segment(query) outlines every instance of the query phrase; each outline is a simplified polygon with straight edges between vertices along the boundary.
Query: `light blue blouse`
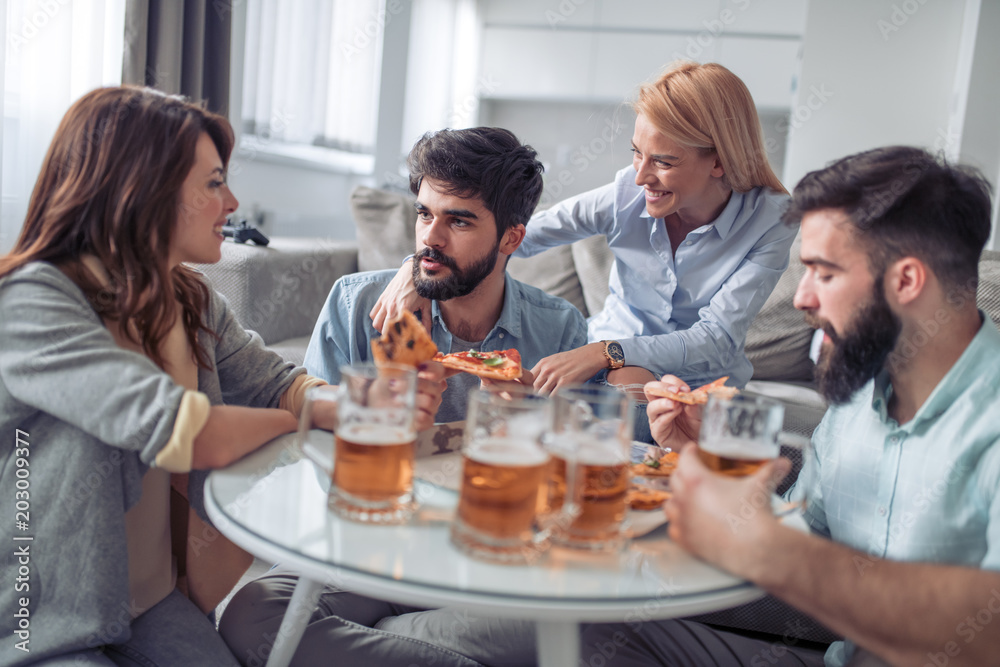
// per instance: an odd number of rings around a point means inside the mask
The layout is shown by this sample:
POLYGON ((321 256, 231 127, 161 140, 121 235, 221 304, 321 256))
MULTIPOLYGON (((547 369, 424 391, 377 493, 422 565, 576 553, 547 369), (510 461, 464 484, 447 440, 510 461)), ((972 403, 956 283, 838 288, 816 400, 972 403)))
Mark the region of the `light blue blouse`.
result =
POLYGON ((602 311, 589 320, 589 341, 618 340, 623 347, 627 364, 645 367, 658 375, 673 373, 695 387, 727 374, 741 387, 750 379, 753 370, 743 351, 748 327, 788 265, 789 250, 797 230, 779 220, 789 197, 760 187, 745 193, 734 193, 718 219, 691 232, 674 255, 663 220, 651 218, 646 210, 643 188, 635 184, 635 170, 630 166, 618 172, 613 183, 564 201, 533 216, 526 229, 526 237, 515 256, 532 256, 548 248, 600 234, 605 235, 615 258, 610 277, 610 294, 602 311))

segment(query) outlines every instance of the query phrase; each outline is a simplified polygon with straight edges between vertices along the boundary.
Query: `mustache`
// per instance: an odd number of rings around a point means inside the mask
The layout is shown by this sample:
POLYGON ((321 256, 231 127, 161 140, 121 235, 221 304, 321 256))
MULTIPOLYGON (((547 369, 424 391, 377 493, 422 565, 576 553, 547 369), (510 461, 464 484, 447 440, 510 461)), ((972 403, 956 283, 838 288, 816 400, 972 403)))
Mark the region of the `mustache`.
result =
POLYGON ((822 329, 826 335, 830 338, 833 343, 838 343, 840 339, 830 322, 821 318, 810 312, 806 312, 804 315, 804 319, 807 325, 815 329, 822 329))
POLYGON ((457 270, 457 264, 455 260, 439 251, 430 247, 426 247, 415 255, 415 259, 418 263, 425 258, 442 265, 453 270, 457 270))

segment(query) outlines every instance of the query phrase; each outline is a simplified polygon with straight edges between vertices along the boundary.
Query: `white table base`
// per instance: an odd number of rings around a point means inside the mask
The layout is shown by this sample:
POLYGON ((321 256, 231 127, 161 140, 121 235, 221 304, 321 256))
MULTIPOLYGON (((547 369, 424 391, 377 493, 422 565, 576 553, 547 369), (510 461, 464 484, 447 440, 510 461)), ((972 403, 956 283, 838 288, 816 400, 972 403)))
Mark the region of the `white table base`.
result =
POLYGON ((283 618, 274 644, 267 660, 266 667, 286 667, 290 664, 291 660, 318 602, 323 587, 322 583, 300 575, 288 607, 283 618))

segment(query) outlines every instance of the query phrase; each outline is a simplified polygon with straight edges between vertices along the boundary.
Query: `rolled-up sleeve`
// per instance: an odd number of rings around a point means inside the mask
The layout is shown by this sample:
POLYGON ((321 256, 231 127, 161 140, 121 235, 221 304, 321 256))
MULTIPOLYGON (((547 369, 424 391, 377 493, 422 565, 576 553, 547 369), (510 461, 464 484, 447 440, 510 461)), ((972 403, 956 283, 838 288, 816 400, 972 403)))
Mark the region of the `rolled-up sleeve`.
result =
POLYGON ((120 347, 76 286, 53 267, 29 267, 3 280, 0 294, 0 378, 12 396, 22 403, 72 425, 109 446, 138 452, 143 463, 151 465, 173 436, 176 418, 181 408, 185 391, 151 361, 140 354, 120 347))
POLYGON ((183 394, 171 436, 167 443, 155 458, 155 466, 173 473, 190 472, 192 464, 194 440, 204 427, 208 420, 211 408, 208 397, 203 393, 189 390, 183 394))

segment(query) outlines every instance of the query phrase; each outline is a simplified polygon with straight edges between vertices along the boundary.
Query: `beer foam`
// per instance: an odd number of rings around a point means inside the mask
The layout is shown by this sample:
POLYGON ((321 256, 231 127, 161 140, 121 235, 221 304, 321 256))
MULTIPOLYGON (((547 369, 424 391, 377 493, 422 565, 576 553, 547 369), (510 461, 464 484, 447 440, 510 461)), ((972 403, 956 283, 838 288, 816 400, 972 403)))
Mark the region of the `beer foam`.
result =
POLYGON ((584 434, 574 432, 572 433, 561 433, 553 437, 550 441, 550 446, 554 455, 565 460, 578 462, 586 465, 607 466, 621 465, 629 462, 628 454, 624 451, 621 443, 616 440, 596 440, 588 437, 584 434))
POLYGON ((351 423, 338 428, 336 434, 343 439, 359 445, 378 446, 392 446, 411 443, 415 440, 415 434, 410 430, 403 427, 383 424, 351 423))
POLYGON ((699 447, 707 453, 739 460, 754 460, 773 459, 778 457, 780 453, 780 448, 777 444, 728 437, 712 439, 707 442, 699 442, 699 447))
POLYGON ((466 447, 463 453, 467 458, 483 464, 512 467, 530 467, 545 464, 549 457, 545 451, 534 445, 517 439, 497 438, 477 442, 466 447))

